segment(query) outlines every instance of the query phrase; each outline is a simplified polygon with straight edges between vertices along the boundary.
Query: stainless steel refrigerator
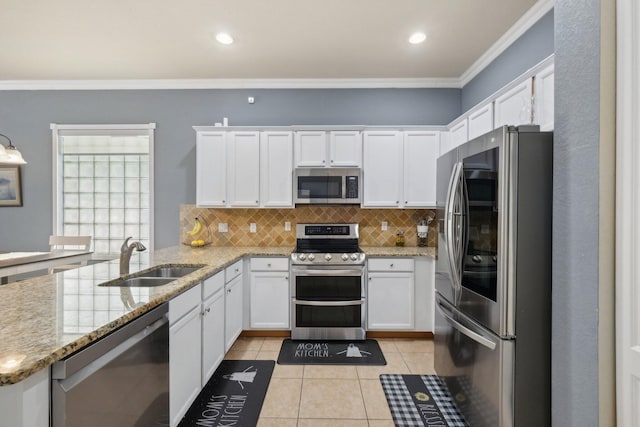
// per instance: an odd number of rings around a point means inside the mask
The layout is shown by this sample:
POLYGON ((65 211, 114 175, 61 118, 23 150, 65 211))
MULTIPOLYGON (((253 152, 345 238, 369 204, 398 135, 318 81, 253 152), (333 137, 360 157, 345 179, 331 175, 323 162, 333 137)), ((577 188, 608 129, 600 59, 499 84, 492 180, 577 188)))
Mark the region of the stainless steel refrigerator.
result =
POLYGON ((442 155, 437 162, 437 199, 438 251, 436 271, 435 368, 471 427, 537 427, 550 425, 551 241, 552 197, 552 133, 539 131, 537 126, 508 127, 504 126, 466 143, 442 155))

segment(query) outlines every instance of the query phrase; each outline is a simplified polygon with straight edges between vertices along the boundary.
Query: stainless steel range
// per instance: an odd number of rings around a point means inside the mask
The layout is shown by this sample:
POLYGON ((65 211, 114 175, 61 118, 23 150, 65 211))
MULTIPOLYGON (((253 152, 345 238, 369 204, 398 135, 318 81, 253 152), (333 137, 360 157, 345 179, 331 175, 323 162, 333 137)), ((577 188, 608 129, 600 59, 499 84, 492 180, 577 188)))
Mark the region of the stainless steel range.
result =
POLYGON ((292 336, 293 340, 310 339, 365 340, 366 303, 365 280, 365 254, 361 252, 358 243, 358 224, 297 224, 296 229, 297 244, 296 252, 291 255, 292 336))

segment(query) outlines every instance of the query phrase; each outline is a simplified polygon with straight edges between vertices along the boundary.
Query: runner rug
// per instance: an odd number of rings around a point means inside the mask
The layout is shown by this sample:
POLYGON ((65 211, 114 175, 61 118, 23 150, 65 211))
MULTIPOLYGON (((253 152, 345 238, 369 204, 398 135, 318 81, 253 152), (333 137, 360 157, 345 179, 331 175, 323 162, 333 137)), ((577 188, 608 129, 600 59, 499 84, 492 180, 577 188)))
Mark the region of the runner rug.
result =
POLYGON ((319 364, 342 365, 386 365, 386 361, 382 352, 376 340, 370 339, 359 341, 325 341, 317 340, 309 341, 285 339, 282 344, 278 358, 278 364, 319 364))
POLYGON ((211 378, 196 399, 181 421, 178 427, 225 426, 257 426, 258 419, 275 364, 275 361, 235 360, 223 360, 211 378))
POLYGON ((436 375, 392 375, 382 374, 380 379, 392 416, 395 426, 408 426, 469 427, 453 402, 446 387, 436 375))

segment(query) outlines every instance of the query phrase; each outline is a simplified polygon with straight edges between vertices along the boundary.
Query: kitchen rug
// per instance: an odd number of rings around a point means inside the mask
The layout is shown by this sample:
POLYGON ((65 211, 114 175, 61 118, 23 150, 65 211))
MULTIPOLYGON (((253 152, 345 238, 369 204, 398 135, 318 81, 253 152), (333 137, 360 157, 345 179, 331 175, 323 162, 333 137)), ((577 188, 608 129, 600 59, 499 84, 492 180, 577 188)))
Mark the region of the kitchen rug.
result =
POLYGON ((469 427, 452 400, 446 387, 436 375, 397 375, 381 374, 380 379, 392 416, 395 426, 436 426, 459 427, 469 427))
POLYGON ((179 424, 179 427, 222 426, 256 426, 275 364, 274 361, 238 360, 223 360, 179 424))
POLYGON ((368 339, 360 341, 346 341, 298 340, 285 339, 282 344, 278 358, 278 364, 318 364, 341 365, 386 365, 386 361, 377 341, 372 339, 368 339))

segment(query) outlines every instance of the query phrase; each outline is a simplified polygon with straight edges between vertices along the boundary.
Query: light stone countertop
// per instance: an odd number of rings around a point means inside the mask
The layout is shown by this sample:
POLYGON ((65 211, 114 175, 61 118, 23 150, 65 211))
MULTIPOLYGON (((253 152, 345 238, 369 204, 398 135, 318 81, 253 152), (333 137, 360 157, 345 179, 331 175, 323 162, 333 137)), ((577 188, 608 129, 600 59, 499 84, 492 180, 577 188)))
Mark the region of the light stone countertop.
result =
MULTIPOLYGON (((204 265, 199 270, 165 285, 151 288, 126 288, 97 286, 119 276, 119 259, 0 286, 0 300, 4 306, 0 318, 0 387, 17 383, 97 340, 139 316, 201 282, 244 256, 289 256, 294 247, 215 247, 193 248, 186 246, 176 246, 155 251, 152 255, 148 265, 141 263, 134 269, 136 254, 132 258, 131 274, 135 275, 154 266, 179 264, 204 265), (135 303, 131 308, 131 297, 135 303)), ((435 256, 435 248, 413 247, 363 247, 363 251, 370 256, 435 256)))

